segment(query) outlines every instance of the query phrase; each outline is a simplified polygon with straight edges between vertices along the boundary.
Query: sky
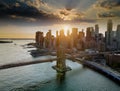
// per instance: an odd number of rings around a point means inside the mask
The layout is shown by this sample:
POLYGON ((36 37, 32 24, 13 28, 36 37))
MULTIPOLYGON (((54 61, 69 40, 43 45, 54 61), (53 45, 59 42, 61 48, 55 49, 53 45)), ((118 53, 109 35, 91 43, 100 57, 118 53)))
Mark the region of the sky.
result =
POLYGON ((95 24, 99 24, 101 34, 102 33, 103 33, 107 30, 106 27, 107 21, 112 18, 114 26, 112 30, 116 30, 117 25, 120 24, 120 0, 0 0, 0 38, 34 38, 36 30, 37 31, 43 31, 45 34, 50 28, 55 36, 55 32, 56 30, 65 29, 66 27, 70 30, 72 29, 70 28, 77 27, 81 32, 81 29, 85 29, 83 30, 86 31, 86 28, 92 26, 93 28, 95 24))

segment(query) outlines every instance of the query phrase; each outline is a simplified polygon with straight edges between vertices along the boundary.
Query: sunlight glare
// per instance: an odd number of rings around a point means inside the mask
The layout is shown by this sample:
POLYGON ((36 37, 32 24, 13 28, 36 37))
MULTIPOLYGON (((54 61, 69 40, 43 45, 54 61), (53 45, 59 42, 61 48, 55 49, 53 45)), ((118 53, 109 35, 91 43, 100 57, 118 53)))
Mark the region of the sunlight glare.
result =
POLYGON ((65 25, 64 27, 64 31, 68 31, 70 27, 69 25, 65 25))
POLYGON ((64 25, 63 27, 65 35, 67 35, 68 29, 70 32, 71 28, 70 25, 64 25))

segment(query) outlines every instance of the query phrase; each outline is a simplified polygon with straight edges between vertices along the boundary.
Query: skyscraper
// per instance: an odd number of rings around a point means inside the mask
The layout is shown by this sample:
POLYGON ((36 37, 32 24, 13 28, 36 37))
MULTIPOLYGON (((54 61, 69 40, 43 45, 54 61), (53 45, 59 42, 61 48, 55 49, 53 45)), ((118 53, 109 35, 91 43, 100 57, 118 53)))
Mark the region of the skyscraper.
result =
POLYGON ((79 32, 78 38, 81 40, 84 40, 82 39, 86 36, 85 35, 83 28, 82 31, 79 32))
POLYGON ((60 30, 59 37, 59 44, 60 46, 65 48, 67 44, 66 41, 66 37, 64 33, 64 30, 62 30, 64 29, 60 30))
POLYGON ((37 46, 42 47, 43 47, 44 38, 43 34, 44 33, 39 31, 37 32, 36 33, 36 40, 37 46))
POLYGON ((115 31, 112 31, 113 27, 113 24, 111 18, 109 21, 108 19, 107 26, 107 31, 105 33, 105 41, 106 49, 111 50, 112 48, 112 43, 114 35, 113 32, 115 31))
POLYGON ((117 43, 117 46, 119 50, 120 48, 120 25, 117 25, 116 37, 118 45, 117 43))
POLYGON ((112 33, 113 25, 112 20, 108 20, 107 27, 107 44, 110 45, 111 45, 112 37, 112 35, 111 37, 112 33))
POLYGON ((113 24, 111 18, 109 21, 108 19, 107 27, 107 31, 111 32, 113 27, 113 24))
POLYGON ((98 44, 99 38, 98 39, 99 36, 99 25, 97 23, 95 26, 95 39, 98 44))
POLYGON ((78 28, 72 28, 72 32, 73 44, 74 47, 77 47, 78 37, 78 28))
POLYGON ((58 48, 59 44, 59 38, 58 31, 56 31, 56 48, 58 48))
POLYGON ((51 48, 52 44, 52 37, 51 30, 49 30, 46 34, 45 40, 45 44, 46 48, 51 48))
POLYGON ((92 35, 91 28, 89 26, 86 31, 86 41, 90 41, 92 39, 92 35))
POLYGON ((98 36, 99 32, 99 25, 97 23, 95 26, 95 35, 98 36))
POLYGON ((82 50, 84 50, 84 42, 85 34, 83 28, 82 31, 79 31, 78 40, 78 42, 77 49, 82 50))
POLYGON ((92 33, 92 37, 95 37, 95 31, 93 27, 90 27, 91 33, 92 33))

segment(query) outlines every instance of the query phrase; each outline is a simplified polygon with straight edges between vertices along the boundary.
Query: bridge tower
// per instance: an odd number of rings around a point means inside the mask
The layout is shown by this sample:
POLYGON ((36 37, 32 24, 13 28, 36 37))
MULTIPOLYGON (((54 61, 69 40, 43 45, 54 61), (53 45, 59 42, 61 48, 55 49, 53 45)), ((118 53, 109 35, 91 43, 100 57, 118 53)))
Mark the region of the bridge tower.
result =
POLYGON ((56 49, 57 54, 57 58, 58 58, 56 62, 56 64, 57 65, 53 66, 53 70, 54 69, 59 73, 65 73, 67 71, 71 70, 71 68, 67 66, 66 65, 66 60, 65 62, 66 58, 65 53, 66 43, 65 39, 64 30, 62 30, 61 29, 60 34, 58 37, 58 32, 56 32, 56 44, 57 42, 56 47, 57 51, 56 49))

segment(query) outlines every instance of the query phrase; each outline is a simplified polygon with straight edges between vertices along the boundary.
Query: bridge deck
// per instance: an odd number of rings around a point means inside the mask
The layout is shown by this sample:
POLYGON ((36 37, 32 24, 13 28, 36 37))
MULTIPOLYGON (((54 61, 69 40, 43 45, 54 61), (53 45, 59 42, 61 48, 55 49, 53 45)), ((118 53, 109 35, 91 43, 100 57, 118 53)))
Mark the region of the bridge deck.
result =
POLYGON ((16 67, 29 65, 41 63, 50 62, 56 61, 58 58, 51 58, 53 59, 40 60, 40 59, 32 61, 24 62, 11 63, 7 64, 0 65, 0 70, 5 69, 16 67))

